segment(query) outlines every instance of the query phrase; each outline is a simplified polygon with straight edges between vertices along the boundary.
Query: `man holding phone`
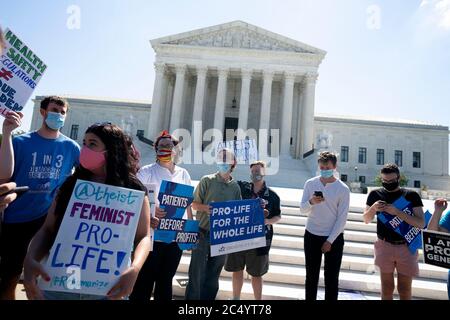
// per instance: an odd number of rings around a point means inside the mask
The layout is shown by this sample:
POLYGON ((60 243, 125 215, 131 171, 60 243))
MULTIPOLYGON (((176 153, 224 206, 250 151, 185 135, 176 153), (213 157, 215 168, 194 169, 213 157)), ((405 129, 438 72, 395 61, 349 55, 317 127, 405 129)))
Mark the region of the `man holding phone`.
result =
MULTIPOLYGON (((377 219, 377 235, 378 239, 375 243, 374 247, 375 257, 375 265, 380 269, 381 285, 381 295, 383 300, 392 300, 395 287, 394 276, 394 271, 397 270, 397 288, 401 300, 410 300, 412 295, 411 287, 413 277, 417 276, 419 272, 418 257, 418 252, 411 253, 404 238, 399 234, 388 227, 379 219, 377 219)), ((401 188, 399 183, 400 173, 398 166, 395 164, 386 164, 381 170, 382 188, 373 191, 368 195, 365 211, 363 215, 366 224, 371 223, 374 217, 382 212, 384 212, 398 217, 409 225, 420 228, 424 228, 425 224, 423 209, 423 204, 419 194, 414 191, 401 188), (397 209, 392 204, 401 197, 404 197, 410 204, 411 215, 397 209)))
POLYGON ((306 181, 300 206, 301 212, 308 214, 304 239, 304 248, 306 269, 305 300, 316 300, 322 257, 323 253, 325 256, 325 300, 337 300, 338 294, 339 275, 343 253, 344 241, 343 234, 348 215, 350 196, 349 188, 341 181, 333 176, 337 165, 337 157, 333 153, 327 152, 323 152, 319 154, 318 162, 321 175, 306 181))

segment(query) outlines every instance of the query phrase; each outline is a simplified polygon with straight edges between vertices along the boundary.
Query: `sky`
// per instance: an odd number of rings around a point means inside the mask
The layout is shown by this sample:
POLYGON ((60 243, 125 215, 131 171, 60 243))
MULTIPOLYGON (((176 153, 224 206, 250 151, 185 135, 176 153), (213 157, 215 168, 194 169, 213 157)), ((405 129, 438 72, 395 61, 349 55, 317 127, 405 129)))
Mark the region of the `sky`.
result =
MULTIPOLYGON (((229 0, 225 1, 181 0, 160 1, 152 0, 67 0, 52 1, 0 0, 0 26, 10 28, 47 63, 48 68, 32 97, 46 94, 74 95, 151 101, 154 81, 154 52, 148 40, 236 20, 241 20, 327 51, 327 55, 320 67, 316 91, 316 113, 382 117, 417 120, 450 127, 450 0, 277 0, 229 0)), ((25 109, 24 129, 28 129, 31 119, 32 105, 30 101, 25 109)))

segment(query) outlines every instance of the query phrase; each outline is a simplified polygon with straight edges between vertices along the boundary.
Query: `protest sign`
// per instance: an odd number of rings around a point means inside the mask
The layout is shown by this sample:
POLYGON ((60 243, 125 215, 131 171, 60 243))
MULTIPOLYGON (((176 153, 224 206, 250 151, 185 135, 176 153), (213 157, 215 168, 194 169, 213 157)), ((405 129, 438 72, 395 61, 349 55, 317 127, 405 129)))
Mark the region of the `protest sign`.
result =
POLYGON ((423 254, 425 263, 445 268, 450 269, 450 234, 440 232, 424 230, 422 233, 423 241, 423 254))
MULTIPOLYGON (((147 190, 148 194, 149 204, 150 208, 150 212, 151 218, 155 218, 155 210, 156 206, 157 194, 158 187, 156 184, 152 183, 147 183, 145 184, 144 184, 147 190)), ((155 232, 153 228, 150 228, 150 251, 153 251, 154 234, 155 232)))
POLYGON ((231 149, 234 153, 236 157, 237 164, 249 164, 257 160, 258 158, 257 146, 254 139, 245 139, 243 140, 238 140, 219 142, 216 148, 216 155, 218 150, 225 148, 231 149))
POLYGON ((160 222, 156 231, 155 232, 155 241, 161 241, 166 243, 177 242, 181 250, 191 250, 196 244, 198 240, 199 221, 183 219, 186 209, 193 202, 193 192, 194 188, 191 186, 163 180, 161 183, 160 189, 158 197, 159 203, 159 207, 166 212, 166 216, 160 219, 160 222))
POLYGON ((0 95, 0 115, 5 116, 10 111, 18 112, 22 110, 41 78, 47 67, 39 57, 22 41, 10 30, 6 28, 5 35, 6 47, 0 59, 0 88, 2 88, 0 95))
MULTIPOLYGON (((410 252, 414 254, 422 246, 421 229, 410 225, 398 217, 385 212, 381 212, 376 216, 380 221, 390 229, 394 231, 403 237, 407 243, 410 252)), ((413 216, 413 208, 411 203, 402 196, 395 201, 392 205, 401 211, 409 215, 413 216)), ((431 213, 427 210, 424 215, 425 221, 425 227, 431 218, 431 213)))
POLYGON ((51 278, 49 283, 40 279, 39 283, 40 289, 47 290, 98 295, 105 295, 114 286, 122 272, 129 266, 131 253, 144 197, 144 192, 86 181, 78 180, 73 191, 57 235, 47 260, 44 265, 51 278))
POLYGON ((263 209, 261 205, 260 199, 253 199, 251 200, 245 200, 221 202, 213 202, 209 204, 212 206, 210 217, 210 229, 211 256, 217 256, 266 246, 265 230, 263 209))

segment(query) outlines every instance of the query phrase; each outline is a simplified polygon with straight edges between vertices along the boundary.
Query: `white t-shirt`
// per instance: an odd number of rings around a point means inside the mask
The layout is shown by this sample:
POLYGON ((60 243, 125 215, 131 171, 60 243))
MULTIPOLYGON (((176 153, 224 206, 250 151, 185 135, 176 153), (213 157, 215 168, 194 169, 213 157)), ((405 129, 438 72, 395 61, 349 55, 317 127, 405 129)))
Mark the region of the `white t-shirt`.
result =
MULTIPOLYGON (((158 163, 154 163, 143 167, 139 170, 137 174, 137 178, 146 186, 148 190, 152 216, 154 216, 155 206, 159 206, 159 202, 158 197, 159 192, 161 183, 164 180, 168 181, 187 185, 191 185, 191 179, 189 174, 186 169, 180 167, 175 165, 174 171, 173 173, 169 170, 158 163)), ((187 219, 187 212, 185 212, 183 218, 183 219, 187 219)))

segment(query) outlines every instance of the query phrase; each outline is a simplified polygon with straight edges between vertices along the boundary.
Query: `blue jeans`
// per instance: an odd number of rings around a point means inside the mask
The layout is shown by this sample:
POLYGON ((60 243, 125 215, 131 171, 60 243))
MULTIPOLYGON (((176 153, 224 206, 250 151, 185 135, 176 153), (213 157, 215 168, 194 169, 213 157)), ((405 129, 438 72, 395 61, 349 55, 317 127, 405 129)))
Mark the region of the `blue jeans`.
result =
POLYGON ((43 293, 45 299, 48 300, 106 300, 108 299, 104 296, 88 294, 85 294, 66 292, 50 291, 44 290, 43 293))
POLYGON ((215 300, 219 287, 219 277, 225 262, 225 255, 213 257, 210 256, 210 245, 209 232, 200 232, 200 237, 198 245, 192 252, 189 270, 189 281, 186 289, 185 300, 215 300))

